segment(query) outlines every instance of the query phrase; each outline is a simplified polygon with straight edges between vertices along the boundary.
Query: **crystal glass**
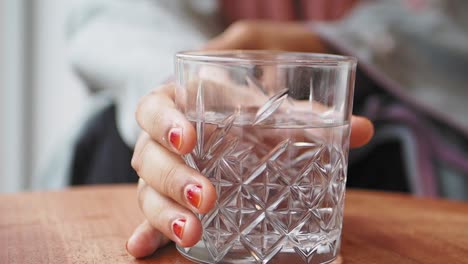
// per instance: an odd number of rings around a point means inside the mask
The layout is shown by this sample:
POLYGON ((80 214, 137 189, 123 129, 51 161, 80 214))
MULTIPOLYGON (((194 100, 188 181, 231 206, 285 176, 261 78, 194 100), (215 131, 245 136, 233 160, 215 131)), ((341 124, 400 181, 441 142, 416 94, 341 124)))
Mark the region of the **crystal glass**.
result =
POLYGON ((263 51, 212 51, 206 52, 184 52, 176 54, 176 104, 197 130, 197 143, 192 153, 184 156, 186 163, 210 179, 217 191, 216 207, 208 214, 199 215, 203 228, 202 240, 192 248, 177 247, 180 253, 192 260, 202 263, 265 263, 269 262, 308 263, 327 263, 333 261, 339 253, 342 225, 353 92, 354 88, 356 62, 354 58, 333 55, 263 51))

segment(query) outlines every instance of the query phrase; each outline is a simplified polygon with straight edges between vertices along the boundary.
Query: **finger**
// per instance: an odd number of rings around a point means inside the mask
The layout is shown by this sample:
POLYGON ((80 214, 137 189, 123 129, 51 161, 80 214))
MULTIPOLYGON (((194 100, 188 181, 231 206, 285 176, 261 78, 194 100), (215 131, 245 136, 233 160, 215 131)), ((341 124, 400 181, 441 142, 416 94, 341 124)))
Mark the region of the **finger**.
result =
POLYGON ((201 49, 204 50, 227 50, 234 49, 232 50, 241 49, 251 49, 245 42, 243 37, 241 38, 236 38, 233 34, 225 32, 207 42, 201 49))
POLYGON ((154 253, 158 248, 162 247, 168 243, 169 239, 156 229, 146 220, 138 226, 129 239, 126 245, 127 252, 136 258, 140 258, 148 256, 154 253))
POLYGON ((204 50, 215 50, 238 49, 255 49, 257 44, 255 31, 257 30, 257 23, 252 21, 239 21, 232 24, 231 26, 218 36, 214 38, 207 43, 201 48, 204 50))
POLYGON ((372 137, 374 133, 374 128, 372 122, 368 119, 363 117, 357 116, 352 116, 351 121, 351 129, 350 144, 351 148, 355 148, 360 147, 368 143, 372 137))
POLYGON ((216 192, 211 182, 197 171, 187 166, 181 158, 176 154, 171 152, 155 142, 151 140, 147 134, 143 134, 138 140, 132 161, 132 165, 138 174, 145 182, 162 195, 170 198, 182 205, 198 213, 206 213, 211 210, 214 206, 216 198, 216 192))
POLYGON ((149 134, 151 138, 172 151, 181 154, 189 153, 193 148, 196 141, 196 137, 194 128, 181 112, 177 110, 173 99, 174 85, 170 84, 159 89, 142 98, 138 106, 136 113, 136 119, 141 128, 149 134))
POLYGON ((190 247, 196 244, 200 240, 202 233, 202 226, 199 219, 191 212, 187 209, 174 202, 174 201, 153 190, 150 186, 146 185, 141 188, 138 194, 140 207, 145 217, 153 228, 160 231, 165 236, 179 245, 183 247, 190 247))

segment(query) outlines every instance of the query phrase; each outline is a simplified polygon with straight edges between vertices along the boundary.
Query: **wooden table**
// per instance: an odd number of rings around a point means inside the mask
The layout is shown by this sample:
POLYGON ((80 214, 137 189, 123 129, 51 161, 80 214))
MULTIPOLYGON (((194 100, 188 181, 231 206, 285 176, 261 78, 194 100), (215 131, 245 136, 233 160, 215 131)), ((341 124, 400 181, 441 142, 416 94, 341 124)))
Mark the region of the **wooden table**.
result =
MULTIPOLYGON (((142 219, 136 202, 135 185, 116 185, 111 186, 74 188, 63 191, 27 193, 0 196, 0 263, 175 263, 179 264, 190 263, 178 254, 173 245, 168 246, 149 258, 142 260, 136 260, 127 254, 124 246, 127 238, 142 219)), ((418 199, 403 195, 351 190, 347 192, 341 260, 346 264, 363 263, 468 263, 468 203, 437 200, 418 199)))

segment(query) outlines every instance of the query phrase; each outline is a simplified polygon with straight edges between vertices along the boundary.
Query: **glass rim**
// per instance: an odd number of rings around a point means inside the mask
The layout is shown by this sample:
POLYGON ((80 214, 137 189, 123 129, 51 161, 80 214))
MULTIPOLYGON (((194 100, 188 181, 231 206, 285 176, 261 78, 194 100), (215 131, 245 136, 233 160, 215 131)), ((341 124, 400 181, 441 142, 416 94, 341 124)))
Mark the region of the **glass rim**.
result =
POLYGON ((223 50, 219 51, 183 51, 176 53, 175 58, 183 60, 197 62, 239 63, 264 64, 283 64, 292 65, 315 66, 324 66, 328 67, 333 66, 339 67, 345 65, 352 66, 357 64, 357 59, 352 56, 337 55, 321 53, 295 52, 267 50, 223 50), (277 56, 273 58, 259 58, 255 56, 277 56), (282 57, 278 57, 279 54, 282 57))

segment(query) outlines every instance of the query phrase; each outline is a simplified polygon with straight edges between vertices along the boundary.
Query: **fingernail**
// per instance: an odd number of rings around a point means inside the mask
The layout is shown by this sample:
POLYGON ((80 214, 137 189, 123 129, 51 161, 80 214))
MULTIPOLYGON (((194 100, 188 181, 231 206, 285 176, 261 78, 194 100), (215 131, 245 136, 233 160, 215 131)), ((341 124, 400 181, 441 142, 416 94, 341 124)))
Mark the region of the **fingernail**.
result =
POLYGON ((182 239, 184 228, 186 221, 185 219, 178 219, 173 222, 173 226, 172 226, 174 234, 180 239, 182 239))
POLYGON ((172 128, 169 132, 169 140, 171 144, 175 149, 180 150, 180 148, 182 145, 182 129, 177 127, 176 128, 172 128))
POLYGON ((200 185, 191 185, 187 190, 186 195, 187 199, 190 203, 192 205, 197 208, 199 208, 201 204, 202 198, 202 186, 200 185))

